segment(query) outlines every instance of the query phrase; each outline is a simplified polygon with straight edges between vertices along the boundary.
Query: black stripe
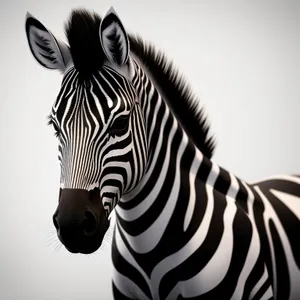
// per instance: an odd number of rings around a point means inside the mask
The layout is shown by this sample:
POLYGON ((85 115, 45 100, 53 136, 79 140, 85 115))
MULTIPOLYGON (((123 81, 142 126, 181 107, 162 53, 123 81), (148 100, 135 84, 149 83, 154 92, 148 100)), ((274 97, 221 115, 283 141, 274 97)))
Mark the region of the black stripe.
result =
POLYGON ((51 51, 53 52, 52 53, 54 52, 52 51, 51 48, 44 45, 42 45, 36 41, 34 41, 36 45, 46 52, 48 52, 48 54, 51 54, 51 51))
POLYGON ((261 246, 263 250, 265 263, 267 267, 271 283, 272 281, 273 283, 273 269, 271 257, 271 251, 264 221, 264 216, 263 216, 265 209, 264 205, 259 195, 253 187, 251 187, 251 190, 255 198, 253 206, 254 214, 254 218, 255 222, 259 235, 261 246))
POLYGON ((293 255, 295 261, 300 269, 300 245, 299 241, 300 225, 300 221, 294 213, 281 201, 273 194, 268 190, 264 191, 267 198, 270 203, 274 209, 281 223, 289 241, 293 255))
POLYGON ((290 279, 286 258, 281 240, 273 221, 270 218, 269 223, 270 229, 274 246, 275 257, 276 261, 277 286, 277 290, 276 299, 287 299, 289 298, 290 290, 290 279))
MULTIPOLYGON (((226 202, 224 201, 224 196, 214 190, 213 192, 214 198, 219 197, 223 198, 221 201, 216 201, 213 211, 212 217, 208 231, 206 236, 203 242, 197 250, 192 254, 182 263, 177 267, 173 269, 165 275, 161 281, 159 293, 161 298, 164 299, 172 290, 179 280, 182 281, 187 280, 196 275, 199 271, 203 269, 208 262, 212 259, 220 243, 224 230, 224 226, 223 217, 226 206, 226 202)), ((204 185, 200 192, 202 192, 201 197, 202 199, 207 198, 207 194, 203 192, 204 185)), ((198 228, 200 224, 194 224, 195 228, 198 228)), ((201 211, 195 211, 194 214, 197 215, 201 211)), ((192 222, 195 222, 195 219, 193 218, 192 222)), ((200 197, 200 194, 196 196, 200 197)), ((212 297, 211 299, 216 299, 212 297)))
POLYGON ((45 55, 39 52, 40 55, 49 60, 53 63, 55 62, 56 58, 49 55, 45 55))
MULTIPOLYGON (((175 164, 169 164, 168 169, 163 186, 164 187, 159 193, 157 197, 161 201, 155 201, 151 207, 139 218, 131 222, 126 222, 120 217, 119 221, 122 227, 132 236, 136 236, 142 233, 156 220, 159 215, 163 210, 166 204, 172 188, 174 183, 175 173, 175 164)), ((166 154, 167 138, 164 138, 164 142, 160 150, 160 155, 153 172, 152 177, 158 179, 166 154)), ((177 149, 178 149, 181 141, 182 135, 178 132, 174 137, 172 142, 171 149, 177 149)), ((169 129, 170 130, 172 125, 172 121, 173 120, 169 119, 166 125, 166 130, 169 129)), ((138 200, 144 199, 143 192, 145 189, 135 198, 141 198, 138 200)), ((174 151, 171 150, 171 156, 176 156, 178 150, 174 151)), ((127 203, 132 205, 133 200, 127 203)), ((127 210, 129 205, 126 205, 127 210)), ((163 136, 168 136, 168 134, 163 136)), ((156 183, 154 181, 153 185, 156 183)))
MULTIPOLYGON (((260 288, 256 294, 252 299, 253 300, 260 300, 261 298, 266 292, 270 286, 270 283, 269 278, 267 278, 263 285, 260 288)), ((287 295, 282 298, 275 298, 279 300, 288 299, 287 295)), ((272 297, 269 299, 273 299, 273 297, 272 297)))
MULTIPOLYGON (((176 252, 181 249, 183 245, 185 245, 197 229, 193 223, 189 226, 188 230, 185 234, 183 231, 183 222, 187 207, 189 201, 178 201, 175 206, 174 211, 170 219, 162 237, 160 241, 156 247, 145 255, 137 255, 139 264, 143 267, 147 274, 150 274, 155 266, 166 257, 176 252)), ((181 199, 188 199, 189 195, 189 180, 188 171, 184 172, 180 172, 180 188, 178 198, 181 199)), ((185 166, 186 170, 189 170, 194 158, 187 148, 182 157, 181 164, 182 167, 185 166)), ((202 205, 205 207, 206 202, 204 198, 202 205)), ((200 215, 197 221, 201 222, 200 215)), ((203 188, 203 185, 200 186, 203 188)))
MULTIPOLYGON (((172 120, 173 119, 169 118, 166 123, 163 133, 163 139, 161 148, 159 151, 159 156, 154 168, 153 173, 153 179, 157 178, 156 179, 156 180, 152 180, 147 183, 147 184, 139 194, 139 196, 126 203, 119 203, 121 204, 123 209, 131 209, 135 207, 141 203, 153 189, 155 184, 161 170, 161 167, 165 158, 166 152, 165 150, 167 146, 167 138, 171 129, 172 124, 172 120)), ((162 118, 164 114, 164 110, 162 109, 158 111, 157 120, 162 120, 162 118)), ((154 145, 157 145, 158 135, 154 134, 152 139, 156 139, 153 144, 153 140, 151 143, 154 145)), ((158 121, 156 124, 156 130, 161 127, 158 121)), ((148 161, 152 161, 152 158, 148 158, 148 161)))
MULTIPOLYGON (((116 270, 124 276, 127 277, 140 287, 140 288, 151 300, 151 293, 147 283, 143 277, 138 270, 129 263, 124 258, 117 248, 115 240, 115 236, 114 235, 112 246, 112 260, 116 270)), ((126 246, 128 247, 128 244, 127 244, 124 236, 120 230, 119 231, 122 240, 124 241, 126 246)), ((115 225, 119 227, 119 223, 115 225)), ((129 249, 130 251, 130 246, 129 249)))
POLYGON ((239 190, 236 196, 236 201, 239 206, 240 207, 247 213, 248 213, 248 209, 247 205, 248 197, 249 196, 247 191, 244 185, 238 178, 236 178, 239 186, 239 190))
POLYGON ((229 189, 231 184, 231 180, 230 176, 228 172, 221 168, 220 167, 220 171, 218 176, 215 182, 214 187, 215 188, 221 193, 226 195, 229 189))
POLYGON ((245 283, 243 295, 242 299, 244 300, 248 299, 251 292, 263 275, 264 271, 264 258, 263 253, 261 248, 260 251, 259 256, 245 283))

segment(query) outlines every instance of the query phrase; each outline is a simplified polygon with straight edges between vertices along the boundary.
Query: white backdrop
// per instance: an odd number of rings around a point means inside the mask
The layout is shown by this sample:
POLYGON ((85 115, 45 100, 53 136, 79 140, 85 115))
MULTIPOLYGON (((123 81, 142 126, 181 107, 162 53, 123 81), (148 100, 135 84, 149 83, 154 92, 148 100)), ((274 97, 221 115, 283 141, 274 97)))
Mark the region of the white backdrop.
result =
POLYGON ((43 1, 39 0, 1 1, 0 8, 1 35, 0 104, 1 171, 0 230, 0 300, 107 300, 112 299, 110 282, 111 272, 109 244, 92 256, 72 255, 62 248, 56 252, 55 234, 51 219, 57 203, 60 170, 57 159, 57 144, 51 128, 46 125, 46 118, 60 88, 61 74, 45 70, 34 61, 27 44, 24 27, 25 14, 27 10, 39 19, 56 35, 64 39, 63 25, 71 10, 80 5, 94 10, 102 15, 113 4, 128 30, 139 33, 145 38, 154 42, 158 47, 163 48, 185 75, 205 106, 212 123, 212 131, 217 137, 218 144, 214 160, 221 166, 246 180, 258 180, 277 173, 300 173, 300 117, 300 0, 258 1, 223 0, 217 1, 187 0, 183 1, 105 0, 98 1, 88 0, 43 1))

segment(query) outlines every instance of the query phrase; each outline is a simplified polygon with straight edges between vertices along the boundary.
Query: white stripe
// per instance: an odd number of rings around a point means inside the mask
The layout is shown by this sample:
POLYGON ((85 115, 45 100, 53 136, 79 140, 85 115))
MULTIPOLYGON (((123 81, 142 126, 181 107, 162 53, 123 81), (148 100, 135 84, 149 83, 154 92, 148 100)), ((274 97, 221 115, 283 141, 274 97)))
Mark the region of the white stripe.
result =
MULTIPOLYGON (((158 295, 158 290, 160 282, 163 276, 168 272, 174 268, 179 265, 187 259, 198 249, 205 239, 207 235, 213 212, 214 207, 213 192, 211 187, 206 186, 207 192, 207 205, 203 219, 201 224, 198 228, 194 235, 180 250, 173 254, 167 257, 158 264, 153 270, 151 274, 151 278, 153 287, 155 292, 157 293, 156 296, 158 295)), ((180 290, 180 284, 174 287, 175 291, 180 290)), ((176 299, 175 297, 172 299, 176 299)))
POLYGON ((254 296, 255 296, 258 291, 266 281, 268 277, 268 272, 266 267, 264 264, 264 271, 262 276, 258 282, 256 284, 252 290, 249 296, 249 300, 252 300, 254 296))
POLYGON ((238 192, 240 187, 239 186, 237 179, 234 175, 228 172, 229 176, 230 176, 230 180, 231 180, 229 189, 227 193, 227 196, 231 197, 232 199, 236 199, 236 196, 238 192))
MULTIPOLYGON (((170 219, 173 213, 178 198, 178 194, 180 189, 180 162, 185 149, 187 145, 187 138, 185 134, 181 141, 178 151, 176 159, 176 166, 175 177, 173 185, 169 197, 165 206, 159 216, 152 225, 139 235, 134 237, 129 235, 126 231, 122 230, 122 232, 128 242, 135 252, 140 253, 146 253, 154 249, 158 243, 161 238, 170 219)), ((123 210, 123 215, 129 216, 129 213, 127 211, 127 215, 123 210)), ((119 206, 116 211, 119 213, 119 206)), ((142 203, 147 202, 145 199, 142 203)))
MULTIPOLYGON (((128 211, 118 207, 117 213, 125 220, 130 221, 136 219, 146 212, 153 203, 157 197, 162 188, 168 167, 171 150, 171 143, 176 132, 177 128, 175 120, 174 120, 172 128, 169 134, 167 143, 166 156, 163 164, 162 169, 154 187, 146 198, 138 205, 131 209, 129 215, 128 211)), ((134 191, 122 196, 127 201, 131 199, 142 190, 144 186, 152 175, 154 169, 156 165, 159 153, 160 152, 163 138, 164 138, 162 132, 169 115, 168 116, 167 111, 162 121, 161 129, 159 134, 159 138, 157 144, 150 168, 148 170, 139 184, 134 191)))
POLYGON ((282 202, 296 215, 300 222, 300 197, 298 196, 293 195, 285 193, 285 192, 278 191, 274 189, 270 189, 271 194, 272 193, 282 202))
POLYGON ((288 238, 284 229, 276 213, 273 208, 270 204, 269 201, 262 192, 258 186, 254 187, 260 196, 265 207, 265 210, 263 215, 270 246, 271 246, 271 253, 273 266, 274 286, 274 294, 277 295, 277 280, 276 267, 275 269, 276 264, 274 247, 269 225, 269 220, 272 220, 282 243, 283 248, 287 262, 290 276, 291 290, 290 295, 290 299, 299 299, 300 289, 300 270, 295 262, 293 254, 288 238))
MULTIPOLYGON (((200 272, 190 279, 178 282, 174 289, 180 289, 182 296, 187 298, 191 297, 195 297, 203 294, 213 289, 223 280, 227 273, 229 268, 232 257, 233 243, 233 235, 232 224, 237 210, 235 204, 231 201, 227 201, 227 205, 224 214, 224 231, 220 242, 217 250, 212 258, 200 272)), ((208 204, 213 201, 213 191, 211 187, 207 186, 207 193, 210 194, 208 201, 208 204)), ((172 300, 171 296, 166 298, 169 300, 172 300)), ((202 228, 202 225, 199 227, 202 228)))
POLYGON ((187 209, 184 220, 184 225, 183 230, 186 231, 191 221, 194 211, 196 200, 195 186, 198 184, 197 179, 197 173, 200 165, 202 161, 198 159, 199 158, 195 155, 191 168, 189 172, 189 185, 190 189, 189 200, 187 209))
POLYGON ((251 241, 246 259, 241 273, 240 274, 238 282, 236 286, 236 288, 232 297, 231 296, 231 300, 233 300, 241 298, 243 294, 245 284, 247 279, 254 267, 259 257, 260 247, 260 240, 257 232, 255 227, 253 225, 252 227, 252 236, 251 241))
POLYGON ((153 300, 148 298, 145 294, 139 287, 137 284, 117 271, 115 267, 113 265, 113 272, 114 276, 113 277, 113 281, 117 289, 123 294, 127 297, 131 299, 153 300), (134 295, 133 293, 134 290, 134 295))
MULTIPOLYGON (((271 286, 269 286, 269 287, 265 293, 261 298, 260 300, 270 300, 271 298, 274 299, 271 297, 275 297, 274 296, 271 286)), ((298 298, 289 298, 289 300, 299 300, 299 293, 297 297, 298 298)), ((282 299, 277 299, 280 300, 282 299)))
MULTIPOLYGON (((115 234, 115 238, 116 246, 118 250, 124 259, 137 270, 146 282, 149 287, 151 286, 151 283, 148 277, 144 271, 139 265, 128 249, 120 235, 119 230, 117 224, 118 224, 118 220, 116 218, 115 234)), ((118 272, 117 277, 121 275, 122 276, 122 283, 119 284, 121 284, 128 287, 123 280, 124 278, 125 280, 124 276, 119 273, 118 272)), ((138 299, 146 299, 142 297, 138 299)), ((120 290, 123 292, 124 288, 120 290)))

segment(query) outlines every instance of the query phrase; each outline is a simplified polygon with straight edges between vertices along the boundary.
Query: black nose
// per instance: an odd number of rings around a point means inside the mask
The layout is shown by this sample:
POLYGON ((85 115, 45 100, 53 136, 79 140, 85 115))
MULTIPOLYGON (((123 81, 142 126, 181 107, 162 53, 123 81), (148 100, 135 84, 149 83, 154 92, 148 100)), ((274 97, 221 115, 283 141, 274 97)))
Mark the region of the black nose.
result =
POLYGON ((60 240, 68 250, 72 252, 91 253, 100 247, 103 237, 107 227, 106 224, 105 211, 100 197, 100 193, 99 189, 96 189, 89 191, 81 189, 62 189, 60 193, 58 206, 53 216, 53 223, 57 230, 57 233, 60 240))
POLYGON ((58 211, 54 214, 53 218, 53 222, 58 232, 59 237, 64 241, 76 239, 84 237, 92 236, 96 233, 97 229, 97 219, 94 213, 87 207, 84 214, 84 218, 64 219, 62 214, 61 216, 58 211))

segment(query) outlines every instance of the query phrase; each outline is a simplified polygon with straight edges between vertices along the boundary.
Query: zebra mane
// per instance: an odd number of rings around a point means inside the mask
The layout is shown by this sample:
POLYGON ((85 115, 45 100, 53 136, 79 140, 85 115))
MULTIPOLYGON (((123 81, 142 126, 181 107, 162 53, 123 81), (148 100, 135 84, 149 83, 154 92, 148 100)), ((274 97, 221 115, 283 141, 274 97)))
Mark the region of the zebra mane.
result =
MULTIPOLYGON (((215 142, 214 137, 209 136, 209 124, 204 112, 203 108, 199 107, 199 100, 193 93, 190 87, 184 78, 174 66, 172 61, 168 59, 162 51, 155 49, 154 45, 144 42, 141 37, 132 34, 128 34, 130 42, 130 50, 140 61, 147 69, 150 74, 155 80, 156 85, 162 90, 169 106, 181 125, 194 143, 206 157, 211 158, 215 148, 215 142)), ((105 55, 100 43, 99 30, 101 18, 98 14, 89 12, 84 9, 77 9, 72 11, 68 21, 65 25, 65 30, 75 68, 78 70, 82 78, 88 77, 95 72, 101 69, 105 61, 105 55)))
POLYGON ((95 13, 91 13, 84 9, 77 9, 72 11, 68 20, 65 25, 65 31, 67 39, 69 44, 72 57, 73 58, 74 66, 78 71, 82 78, 88 77, 95 72, 101 69, 104 63, 105 59, 105 55, 103 50, 101 46, 99 35, 99 29, 101 21, 101 17, 95 13))
POLYGON ((215 149, 215 140, 213 136, 209 136, 210 127, 206 116, 205 116, 203 107, 199 107, 199 100, 194 94, 185 79, 175 67, 172 61, 166 57, 165 53, 155 48, 153 44, 144 42, 140 36, 129 35, 130 45, 130 49, 138 58, 147 69, 153 78, 155 78, 155 82, 163 92, 166 99, 165 99, 181 125, 197 147, 201 150, 202 154, 211 159, 215 149))

